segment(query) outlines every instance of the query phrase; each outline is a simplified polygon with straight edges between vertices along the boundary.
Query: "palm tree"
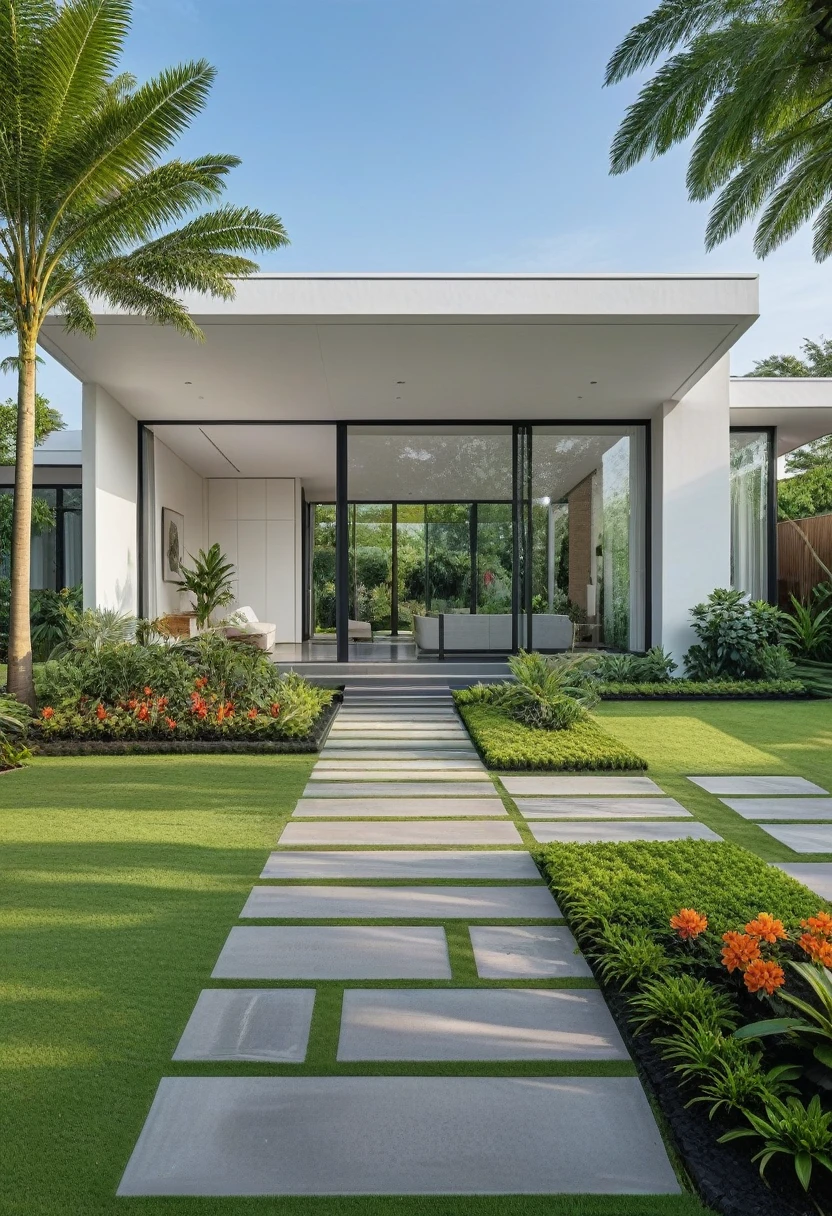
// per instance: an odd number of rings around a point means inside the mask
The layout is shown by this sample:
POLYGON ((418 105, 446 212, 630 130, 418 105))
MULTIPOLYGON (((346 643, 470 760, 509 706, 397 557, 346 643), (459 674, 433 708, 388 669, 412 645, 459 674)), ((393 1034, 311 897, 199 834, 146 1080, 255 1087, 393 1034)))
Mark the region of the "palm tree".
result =
POLYGON ((162 157, 205 104, 215 73, 204 60, 172 67, 143 85, 116 71, 131 16, 131 0, 0 0, 0 328, 17 336, 18 399, 8 686, 20 699, 34 706, 29 616, 30 543, 37 348, 41 326, 48 313, 59 312, 67 328, 95 337, 92 302, 100 301, 173 327, 197 340, 203 336, 178 297, 187 290, 228 298, 234 294, 233 276, 246 276, 258 268, 245 254, 288 243, 280 218, 229 203, 187 218, 221 195, 228 171, 240 162, 229 154, 162 162, 162 157))
POLYGON ((657 157, 697 132, 689 158, 687 181, 689 197, 698 202, 717 195, 707 225, 706 244, 709 250, 759 215, 754 244, 757 255, 764 258, 814 216, 814 256, 820 261, 832 254, 832 0, 662 0, 650 15, 632 29, 614 53, 607 67, 606 84, 618 82, 663 60, 626 113, 612 145, 611 172, 623 173, 646 156, 657 157))

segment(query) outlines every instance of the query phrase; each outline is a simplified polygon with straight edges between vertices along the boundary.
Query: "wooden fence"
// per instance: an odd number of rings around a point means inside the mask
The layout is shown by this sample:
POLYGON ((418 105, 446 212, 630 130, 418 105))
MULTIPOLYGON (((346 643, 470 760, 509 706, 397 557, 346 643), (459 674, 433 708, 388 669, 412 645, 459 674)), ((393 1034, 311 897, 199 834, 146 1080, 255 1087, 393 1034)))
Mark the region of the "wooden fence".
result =
POLYGON ((832 580, 832 513, 814 517, 779 522, 777 526, 778 552, 778 597, 781 605, 788 604, 791 593, 800 600, 807 600, 813 587, 819 583, 832 580))

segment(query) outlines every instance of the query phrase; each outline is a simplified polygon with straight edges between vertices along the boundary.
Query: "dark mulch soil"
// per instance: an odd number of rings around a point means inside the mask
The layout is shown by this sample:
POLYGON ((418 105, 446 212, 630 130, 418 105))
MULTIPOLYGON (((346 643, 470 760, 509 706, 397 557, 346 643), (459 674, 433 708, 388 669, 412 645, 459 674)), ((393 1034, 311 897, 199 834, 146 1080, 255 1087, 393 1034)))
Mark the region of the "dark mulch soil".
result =
POLYGON ((310 734, 301 738, 256 741, 227 739, 215 740, 189 740, 151 739, 108 741, 69 739, 45 742, 30 740, 29 745, 34 754, 48 756, 155 754, 299 754, 315 753, 322 747, 343 698, 337 696, 333 703, 324 709, 310 734))
POLYGON ((627 1047, 666 1120, 673 1142, 695 1188, 704 1202, 724 1216, 818 1216, 818 1211, 832 1212, 832 1188, 823 1169, 817 1165, 813 1171, 811 1192, 820 1207, 804 1196, 795 1178, 791 1159, 771 1160, 766 1172, 768 1184, 760 1178, 758 1167, 750 1159, 762 1146, 762 1140, 751 1139, 719 1144, 718 1139, 726 1130, 743 1125, 742 1119, 721 1120, 719 1115, 709 1121, 707 1104, 685 1105, 695 1094, 693 1089, 680 1087, 676 1078, 646 1034, 632 1036, 626 1018, 627 996, 606 989, 605 996, 627 1047))

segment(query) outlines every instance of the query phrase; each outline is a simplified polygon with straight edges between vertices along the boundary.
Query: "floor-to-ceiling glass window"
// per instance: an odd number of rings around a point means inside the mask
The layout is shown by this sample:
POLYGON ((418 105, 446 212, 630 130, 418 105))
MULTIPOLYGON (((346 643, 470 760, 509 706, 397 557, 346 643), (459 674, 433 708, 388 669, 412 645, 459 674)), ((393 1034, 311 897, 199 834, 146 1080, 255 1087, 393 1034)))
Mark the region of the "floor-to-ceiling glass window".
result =
POLYGON ((754 599, 768 599, 770 590, 770 531, 775 525, 770 509, 772 471, 774 458, 771 430, 731 430, 730 440, 731 556, 731 581, 734 588, 742 591, 754 599))
MULTIPOLYGON (((31 564, 30 585, 33 590, 57 590, 79 586, 82 578, 81 516, 81 488, 73 486, 46 487, 34 486, 33 500, 42 507, 39 511, 35 506, 31 543, 31 564)), ((8 528, 10 537, 12 508, 14 493, 13 487, 3 487, 0 492, 3 496, 2 525, 8 528)), ((8 577, 10 572, 9 563, 10 543, 0 553, 0 577, 8 577)))

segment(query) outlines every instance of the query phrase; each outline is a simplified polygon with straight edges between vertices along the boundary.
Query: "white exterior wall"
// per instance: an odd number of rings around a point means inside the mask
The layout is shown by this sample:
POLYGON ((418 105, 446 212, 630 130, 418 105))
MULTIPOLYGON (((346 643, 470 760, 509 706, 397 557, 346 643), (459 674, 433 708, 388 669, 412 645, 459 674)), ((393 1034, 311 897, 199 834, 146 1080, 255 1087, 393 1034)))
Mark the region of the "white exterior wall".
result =
POLYGON ((177 612, 188 606, 188 596, 182 596, 175 584, 163 581, 161 561, 161 532, 163 507, 181 513, 184 519, 184 542, 185 562, 190 565, 190 557, 205 547, 205 497, 207 493, 207 482, 157 438, 154 438, 154 501, 152 521, 147 521, 152 528, 153 543, 150 547, 153 566, 148 579, 148 590, 154 598, 149 599, 148 611, 151 618, 171 612, 177 612))
POLYGON ((301 534, 300 481, 293 479, 238 478, 208 479, 208 545, 218 543, 238 573, 234 589, 236 606, 250 605, 260 620, 276 624, 276 642, 301 641, 301 534))
POLYGON ((653 637, 673 653, 678 663, 696 638, 690 627, 689 609, 718 587, 730 587, 729 370, 726 356, 679 402, 664 403, 653 418, 653 637))
POLYGON ((137 613, 137 422, 98 384, 84 383, 82 395, 83 470, 83 569, 84 603, 86 607, 106 607, 133 614, 137 613))

